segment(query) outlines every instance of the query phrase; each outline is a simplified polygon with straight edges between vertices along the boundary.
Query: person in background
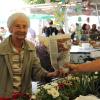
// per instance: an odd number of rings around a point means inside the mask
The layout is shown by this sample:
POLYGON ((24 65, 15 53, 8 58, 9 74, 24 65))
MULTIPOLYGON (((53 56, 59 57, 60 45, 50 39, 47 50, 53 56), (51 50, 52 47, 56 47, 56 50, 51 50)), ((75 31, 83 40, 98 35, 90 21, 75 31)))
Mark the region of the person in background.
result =
POLYGON ((97 31, 97 27, 96 24, 92 24, 92 28, 90 30, 90 40, 95 41, 99 40, 100 38, 100 34, 98 30, 97 31))
POLYGON ((75 32, 77 33, 77 37, 80 41, 81 39, 82 33, 82 29, 80 24, 78 23, 76 23, 76 28, 75 32))
POLYGON ((90 25, 85 23, 84 23, 82 27, 82 35, 81 40, 84 41, 88 41, 90 32, 90 25))
POLYGON ((74 40, 76 32, 75 34, 75 30, 71 35, 72 42, 74 40))
POLYGON ((79 44, 81 37, 81 29, 79 24, 77 23, 76 22, 76 27, 72 34, 71 35, 72 44, 77 45, 79 44))
POLYGON ((57 77, 58 75, 62 75, 62 72, 57 70, 53 72, 49 72, 42 68, 40 64, 40 62, 36 54, 36 49, 34 45, 33 47, 33 44, 25 39, 27 34, 28 29, 30 26, 30 21, 28 17, 23 13, 15 13, 10 16, 9 17, 7 23, 8 28, 11 35, 8 36, 0 45, 0 100, 29 100, 32 93, 32 86, 31 84, 32 80, 35 81, 42 81, 46 79, 44 78, 51 77, 57 77))
POLYGON ((47 28, 47 26, 44 26, 42 30, 42 35, 45 36, 46 36, 47 28))
POLYGON ((4 36, 6 32, 6 29, 4 27, 0 27, 0 41, 2 42, 4 40, 4 36))
MULTIPOLYGON (((36 51, 38 58, 39 56, 40 62, 42 67, 49 72, 54 72, 55 70, 53 66, 51 64, 50 55, 47 49, 48 49, 44 44, 40 42, 39 45, 36 46, 36 51)), ((42 84, 43 84, 51 82, 53 78, 48 78, 44 81, 39 82, 42 84)))
POLYGON ((65 34, 64 30, 62 29, 64 28, 60 28, 58 31, 59 34, 65 34))
POLYGON ((96 24, 92 24, 92 28, 90 30, 90 34, 94 34, 96 31, 98 34, 99 30, 98 32, 96 24))
POLYGON ((56 36, 58 33, 58 32, 57 28, 53 26, 53 22, 52 19, 49 23, 49 27, 47 27, 47 30, 45 35, 47 36, 45 37, 50 37, 48 36, 53 35, 53 32, 56 36))

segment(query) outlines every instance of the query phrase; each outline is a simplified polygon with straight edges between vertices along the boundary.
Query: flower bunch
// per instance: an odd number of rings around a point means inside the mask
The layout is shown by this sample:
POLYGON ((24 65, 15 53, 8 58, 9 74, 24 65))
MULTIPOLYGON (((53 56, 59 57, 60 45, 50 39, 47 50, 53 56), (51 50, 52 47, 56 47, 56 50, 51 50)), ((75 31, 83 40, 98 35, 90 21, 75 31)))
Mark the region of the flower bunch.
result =
POLYGON ((37 91, 36 96, 37 100, 73 100, 77 97, 81 95, 84 95, 82 96, 90 94, 94 95, 98 97, 100 97, 100 73, 76 73, 78 74, 70 75, 68 77, 64 78, 60 78, 50 83, 40 86, 38 90, 37 91))
POLYGON ((56 81, 54 82, 52 82, 48 84, 46 84, 42 86, 38 89, 36 94, 37 100, 68 100, 68 97, 63 95, 60 90, 64 88, 64 84, 57 83, 56 81))

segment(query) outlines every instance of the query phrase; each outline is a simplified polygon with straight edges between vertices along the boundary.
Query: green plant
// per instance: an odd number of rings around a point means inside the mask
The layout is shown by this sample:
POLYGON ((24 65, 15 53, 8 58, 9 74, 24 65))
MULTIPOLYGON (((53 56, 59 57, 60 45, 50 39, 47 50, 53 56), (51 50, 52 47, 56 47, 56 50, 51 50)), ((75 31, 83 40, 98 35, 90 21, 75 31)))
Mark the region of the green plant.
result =
POLYGON ((33 4, 41 4, 45 3, 45 0, 22 0, 28 4, 32 5, 33 4))
POLYGON ((55 82, 54 82, 41 86, 36 94, 37 100, 68 100, 68 97, 62 93, 61 89, 63 89, 63 87, 61 87, 59 83, 55 82))
POLYGON ((73 100, 80 95, 85 95, 92 94, 98 97, 100 97, 100 73, 76 73, 78 74, 70 75, 69 76, 65 78, 61 78, 51 83, 44 85, 39 88, 39 92, 37 92, 36 96, 38 99, 36 100, 73 100))

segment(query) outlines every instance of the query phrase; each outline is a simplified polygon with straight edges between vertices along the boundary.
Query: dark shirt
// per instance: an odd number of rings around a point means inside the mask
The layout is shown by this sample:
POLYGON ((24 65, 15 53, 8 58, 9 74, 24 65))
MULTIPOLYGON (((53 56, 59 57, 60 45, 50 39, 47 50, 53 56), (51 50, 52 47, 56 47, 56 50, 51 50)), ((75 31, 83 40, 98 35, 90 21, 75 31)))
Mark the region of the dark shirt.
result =
POLYGON ((100 40, 100 33, 96 28, 95 30, 91 29, 90 32, 90 39, 95 41, 100 40))
POLYGON ((75 36, 76 33, 74 31, 71 35, 71 39, 74 40, 75 36))
MULTIPOLYGON (((41 66, 45 69, 50 72, 53 72, 54 70, 53 66, 51 64, 50 56, 47 50, 47 47, 44 45, 40 44, 39 46, 36 46, 36 52, 40 60, 41 66)), ((46 83, 51 82, 52 78, 48 78, 48 77, 45 79, 46 80, 41 83, 46 83)))
POLYGON ((50 56, 47 50, 46 46, 45 46, 41 44, 42 45, 37 46, 36 49, 37 54, 40 60, 40 62, 43 68, 44 68, 48 71, 50 72, 54 71, 54 70, 51 64, 50 57, 50 56))
POLYGON ((46 37, 48 37, 54 33, 55 33, 56 36, 58 33, 58 31, 56 27, 54 27, 50 26, 49 28, 48 26, 46 33, 46 37))

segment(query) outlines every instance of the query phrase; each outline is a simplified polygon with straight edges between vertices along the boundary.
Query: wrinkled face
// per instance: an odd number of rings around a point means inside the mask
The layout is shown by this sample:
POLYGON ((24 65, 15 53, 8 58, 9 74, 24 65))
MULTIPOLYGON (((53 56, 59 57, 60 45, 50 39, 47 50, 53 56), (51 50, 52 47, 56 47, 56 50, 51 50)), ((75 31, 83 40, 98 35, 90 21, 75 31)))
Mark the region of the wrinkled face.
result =
POLYGON ((20 41, 25 39, 25 38, 27 34, 28 29, 28 25, 26 20, 22 18, 17 18, 19 19, 16 19, 10 28, 11 29, 9 29, 12 34, 12 38, 15 40, 20 40, 20 41))

